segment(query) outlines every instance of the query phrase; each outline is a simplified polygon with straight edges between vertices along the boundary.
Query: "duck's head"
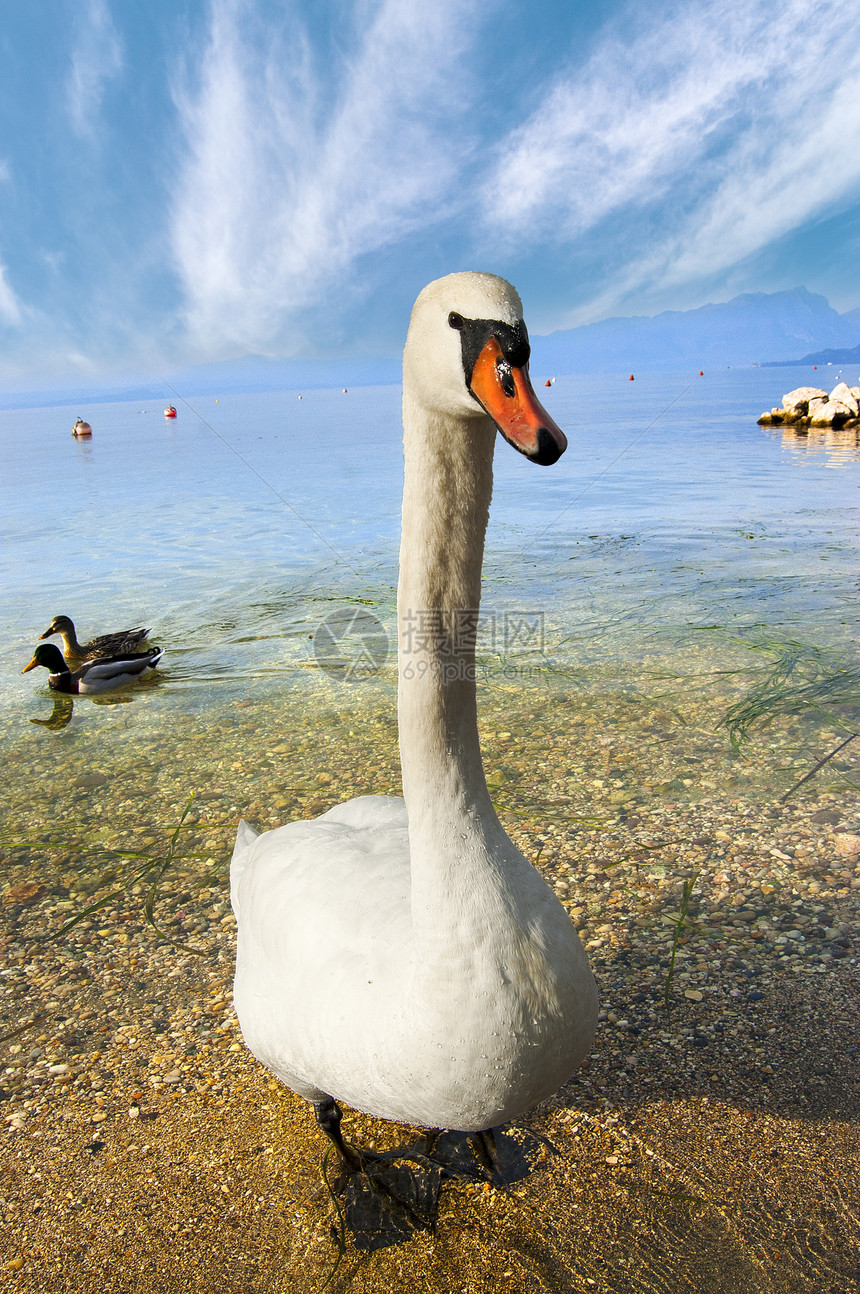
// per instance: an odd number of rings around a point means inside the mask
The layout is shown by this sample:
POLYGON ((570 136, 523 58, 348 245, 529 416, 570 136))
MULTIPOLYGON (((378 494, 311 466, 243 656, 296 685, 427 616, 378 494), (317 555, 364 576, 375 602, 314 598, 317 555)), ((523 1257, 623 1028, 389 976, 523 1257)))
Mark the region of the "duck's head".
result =
POLYGON ((554 464, 568 446, 565 435, 537 400, 528 373, 530 347, 519 295, 510 283, 492 274, 468 272, 452 274, 429 284, 420 293, 413 308, 403 359, 404 388, 412 393, 428 411, 464 419, 489 417, 506 440, 534 463, 554 464))
POLYGON ((69 617, 64 615, 58 615, 53 618, 49 627, 40 637, 41 641, 53 635, 58 634, 74 633, 74 627, 73 623, 69 617))
POLYGON ((22 669, 22 673, 28 672, 40 665, 53 674, 70 673, 68 667, 57 645, 45 643, 37 647, 30 662, 22 669))

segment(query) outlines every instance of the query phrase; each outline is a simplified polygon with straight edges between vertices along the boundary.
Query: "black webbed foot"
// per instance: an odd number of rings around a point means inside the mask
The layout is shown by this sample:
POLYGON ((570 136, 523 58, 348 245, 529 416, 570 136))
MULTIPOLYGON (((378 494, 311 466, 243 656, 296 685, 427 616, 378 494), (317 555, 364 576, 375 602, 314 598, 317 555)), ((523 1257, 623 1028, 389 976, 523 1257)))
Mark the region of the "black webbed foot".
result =
POLYGON ((318 1125, 335 1147, 345 1171, 352 1173, 363 1171, 369 1162, 376 1161, 380 1157, 369 1151, 355 1151, 345 1143, 341 1130, 342 1112, 334 1099, 328 1098, 322 1102, 314 1103, 315 1118, 318 1125))
POLYGON ((484 1170, 490 1182, 494 1184, 501 1174, 501 1168, 493 1129, 490 1128, 473 1133, 469 1140, 476 1157, 484 1170))

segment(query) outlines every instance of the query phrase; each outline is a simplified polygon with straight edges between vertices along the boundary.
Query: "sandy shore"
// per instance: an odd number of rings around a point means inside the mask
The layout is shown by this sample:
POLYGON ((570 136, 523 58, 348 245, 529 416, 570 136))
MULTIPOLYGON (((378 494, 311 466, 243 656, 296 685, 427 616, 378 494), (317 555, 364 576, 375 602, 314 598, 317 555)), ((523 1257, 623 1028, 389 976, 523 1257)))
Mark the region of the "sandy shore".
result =
MULTIPOLYGON (((323 1179, 324 1145, 307 1106, 269 1078, 243 1047, 229 998, 236 929, 210 859, 175 866, 160 888, 156 916, 163 931, 195 953, 159 938, 143 919, 144 890, 117 897, 109 879, 88 900, 108 900, 58 939, 55 934, 82 906, 63 881, 63 861, 36 881, 24 850, 9 855, 2 909, 3 1161, 0 1191, 4 1222, 0 1268, 7 1286, 18 1291, 256 1292, 338 1290, 517 1291, 780 1291, 841 1294, 860 1288, 856 918, 860 892, 858 806, 823 791, 794 804, 765 808, 743 799, 699 805, 637 806, 608 828, 556 828, 541 863, 586 940, 604 1000, 594 1055, 573 1082, 500 1139, 505 1182, 495 1188, 477 1178, 443 1184, 436 1225, 391 1243, 387 1230, 349 1232, 323 1179), (683 930, 678 925, 684 878, 692 891, 683 930), (677 933, 676 960, 665 1008, 667 974, 677 933)), ((347 1136, 357 1144, 385 1148, 404 1141, 407 1131, 347 1112, 347 1136)), ((511 819, 512 834, 535 857, 531 829, 511 819)))

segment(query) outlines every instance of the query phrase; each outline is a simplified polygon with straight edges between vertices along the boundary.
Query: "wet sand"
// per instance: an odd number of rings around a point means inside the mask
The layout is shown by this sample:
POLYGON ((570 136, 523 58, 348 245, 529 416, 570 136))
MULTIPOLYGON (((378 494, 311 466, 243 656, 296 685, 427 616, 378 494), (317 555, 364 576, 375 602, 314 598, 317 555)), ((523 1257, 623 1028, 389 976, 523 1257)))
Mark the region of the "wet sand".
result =
MULTIPOLYGON (((700 695, 632 707, 629 691, 606 696, 557 687, 516 707, 517 688, 497 682, 480 706, 488 772, 507 829, 556 889, 586 943, 602 993, 601 1022, 593 1055, 569 1085, 499 1137, 503 1180, 494 1187, 474 1173, 442 1185, 436 1226, 394 1238, 387 1223, 350 1230, 324 1177, 326 1148, 307 1105, 273 1081, 243 1047, 229 997, 236 932, 227 902, 226 867, 239 814, 266 826, 321 811, 354 793, 397 790, 396 731, 388 693, 348 712, 321 696, 313 729, 300 718, 308 698, 245 696, 212 718, 188 716, 146 735, 135 723, 133 765, 121 738, 96 748, 83 725, 12 744, 9 767, 12 806, 2 895, 2 1135, 0 1272, 9 1288, 22 1291, 451 1291, 782 1291, 841 1294, 860 1288, 856 928, 860 886, 859 740, 782 804, 778 797, 841 737, 828 718, 781 718, 736 758, 714 725, 714 702, 700 695), (167 845, 193 786, 198 792, 171 858, 167 845), (283 735, 247 748, 278 712, 283 735), (143 909, 154 881, 157 932, 143 909)), ((409 1131, 346 1111, 346 1136, 356 1144, 381 1150, 409 1139, 409 1131)))

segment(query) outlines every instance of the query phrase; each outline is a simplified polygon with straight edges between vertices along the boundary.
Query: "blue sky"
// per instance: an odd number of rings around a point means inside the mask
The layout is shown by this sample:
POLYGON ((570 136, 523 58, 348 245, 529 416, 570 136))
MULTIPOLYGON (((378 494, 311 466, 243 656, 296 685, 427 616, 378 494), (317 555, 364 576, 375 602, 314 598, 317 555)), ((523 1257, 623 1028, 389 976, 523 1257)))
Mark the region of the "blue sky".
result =
POLYGON ((490 269, 517 283, 533 333, 621 314, 649 314, 804 284, 843 311, 860 305, 860 46, 854 0, 686 0, 681 4, 502 0, 279 0, 34 0, 5 8, 0 46, 0 376, 8 385, 125 372, 155 376, 183 364, 253 353, 296 356, 394 354, 401 345, 411 301, 425 281, 457 268, 490 269))

